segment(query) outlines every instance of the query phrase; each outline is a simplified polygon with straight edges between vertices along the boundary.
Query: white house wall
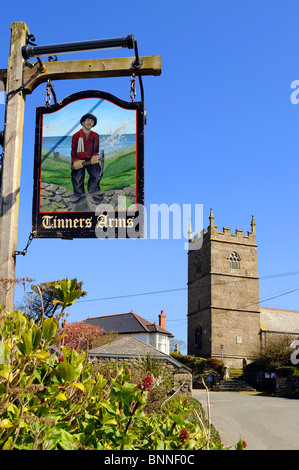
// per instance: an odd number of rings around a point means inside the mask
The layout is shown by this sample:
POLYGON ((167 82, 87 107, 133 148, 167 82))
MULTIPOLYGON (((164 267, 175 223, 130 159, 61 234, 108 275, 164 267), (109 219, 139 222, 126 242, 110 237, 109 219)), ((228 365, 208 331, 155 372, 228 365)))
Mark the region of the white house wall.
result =
POLYGON ((154 334, 142 333, 136 333, 131 336, 133 336, 151 346, 154 347, 164 353, 169 354, 170 344, 168 336, 159 334, 158 333, 154 334))

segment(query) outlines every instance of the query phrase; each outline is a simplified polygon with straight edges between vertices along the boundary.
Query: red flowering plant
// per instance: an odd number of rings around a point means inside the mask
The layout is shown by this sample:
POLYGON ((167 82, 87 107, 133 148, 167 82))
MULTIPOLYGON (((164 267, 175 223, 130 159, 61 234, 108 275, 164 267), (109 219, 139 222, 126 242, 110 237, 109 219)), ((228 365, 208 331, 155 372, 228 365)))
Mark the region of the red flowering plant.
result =
POLYGON ((247 444, 245 440, 242 440, 241 437, 235 446, 235 450, 244 450, 247 446, 247 444))
POLYGON ((81 449, 108 450, 155 450, 200 449, 204 444, 200 427, 186 418, 186 404, 178 403, 171 412, 166 405, 157 413, 151 415, 144 412, 152 382, 152 377, 146 374, 139 387, 130 381, 132 372, 127 368, 119 370, 116 377, 111 379, 111 387, 98 370, 94 370, 86 352, 77 352, 73 347, 70 351, 65 345, 60 347, 63 360, 56 363, 56 358, 51 355, 50 350, 57 342, 58 321, 52 318, 44 320, 42 326, 38 327, 21 312, 5 312, 1 315, 0 308, 0 338, 4 346, 4 363, 0 365, 0 450, 77 450, 81 449))
POLYGON ((186 443, 188 441, 189 437, 189 433, 187 429, 186 428, 182 430, 179 437, 182 443, 186 443))
POLYGON ((146 377, 142 379, 142 384, 140 383, 138 383, 138 389, 139 387, 142 391, 146 390, 145 391, 151 392, 151 387, 153 383, 153 379, 152 376, 148 375, 146 377))
MULTIPOLYGON (((132 381, 133 369, 131 371, 126 367, 120 370, 117 364, 117 375, 108 382, 88 359, 88 353, 82 351, 83 338, 89 348, 94 336, 83 336, 81 327, 78 341, 67 347, 67 341, 73 340, 67 327, 63 329, 61 335, 57 336, 59 325, 58 320, 54 318, 43 319, 39 327, 21 311, 6 312, 0 308, 0 338, 3 360, 0 364, 0 450, 75 450, 84 449, 107 450, 152 450, 201 449, 207 447, 206 437, 204 429, 188 417, 190 413, 189 401, 175 400, 168 396, 164 400, 157 413, 147 413, 145 408, 149 399, 156 393, 156 379, 154 373, 148 370, 142 374, 139 387, 137 383, 138 379, 132 381), (64 341, 60 347, 59 358, 52 355, 53 347, 64 341)), ((62 297, 63 306, 72 303, 67 284, 66 297, 62 297)))

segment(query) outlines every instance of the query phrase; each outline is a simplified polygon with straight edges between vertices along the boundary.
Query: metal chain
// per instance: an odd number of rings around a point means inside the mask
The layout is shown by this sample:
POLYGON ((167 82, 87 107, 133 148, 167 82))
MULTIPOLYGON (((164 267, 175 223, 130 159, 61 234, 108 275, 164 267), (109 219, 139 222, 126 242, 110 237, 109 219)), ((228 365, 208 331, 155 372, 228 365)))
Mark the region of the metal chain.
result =
POLYGON ((49 107, 53 95, 55 105, 57 102, 56 95, 54 90, 54 86, 51 83, 50 79, 48 79, 46 87, 46 92, 45 97, 46 107, 49 107), (52 96, 51 94, 52 92, 52 96))
POLYGON ((25 256, 30 245, 35 235, 35 232, 31 232, 29 236, 28 241, 25 248, 23 249, 25 250, 19 251, 15 251, 14 253, 14 257, 18 255, 22 255, 25 256))
POLYGON ((130 96, 133 103, 136 96, 136 90, 135 88, 136 78, 135 74, 132 74, 131 78, 130 76, 131 85, 130 96))
POLYGON ((52 87, 52 86, 49 79, 48 79, 46 87, 45 102, 47 107, 51 106, 50 105, 50 104, 52 97, 50 91, 52 87))

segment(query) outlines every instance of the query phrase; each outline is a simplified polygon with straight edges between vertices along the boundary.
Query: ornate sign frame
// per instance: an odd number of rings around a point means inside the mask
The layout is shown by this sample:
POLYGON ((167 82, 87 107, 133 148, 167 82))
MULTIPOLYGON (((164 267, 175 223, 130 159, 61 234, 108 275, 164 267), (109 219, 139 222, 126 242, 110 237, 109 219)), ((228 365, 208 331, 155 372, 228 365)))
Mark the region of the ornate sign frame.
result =
POLYGON ((144 130, 145 114, 143 102, 126 102, 106 92, 94 90, 89 90, 72 94, 54 105, 36 108, 36 119, 32 226, 35 238, 142 238, 144 223, 143 217, 144 193, 144 130))

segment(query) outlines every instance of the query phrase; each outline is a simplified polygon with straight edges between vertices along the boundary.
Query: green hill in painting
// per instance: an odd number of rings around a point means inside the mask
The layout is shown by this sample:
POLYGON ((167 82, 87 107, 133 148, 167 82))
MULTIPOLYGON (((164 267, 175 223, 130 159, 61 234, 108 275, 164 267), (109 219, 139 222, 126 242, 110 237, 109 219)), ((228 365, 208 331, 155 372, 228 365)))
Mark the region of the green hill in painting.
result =
MULTIPOLYGON (((121 189, 136 183, 136 153, 135 146, 115 152, 113 152, 113 156, 106 154, 105 159, 104 170, 103 177, 101 181, 101 189, 105 191, 121 189)), ((41 181, 45 183, 53 183, 63 187, 69 190, 73 190, 71 179, 70 158, 62 156, 56 158, 52 153, 42 162, 42 170, 41 181)), ((87 184, 88 177, 88 173, 86 172, 85 180, 87 184)), ((43 157, 49 152, 45 151, 42 152, 43 157)))

